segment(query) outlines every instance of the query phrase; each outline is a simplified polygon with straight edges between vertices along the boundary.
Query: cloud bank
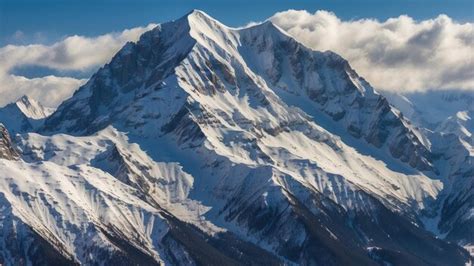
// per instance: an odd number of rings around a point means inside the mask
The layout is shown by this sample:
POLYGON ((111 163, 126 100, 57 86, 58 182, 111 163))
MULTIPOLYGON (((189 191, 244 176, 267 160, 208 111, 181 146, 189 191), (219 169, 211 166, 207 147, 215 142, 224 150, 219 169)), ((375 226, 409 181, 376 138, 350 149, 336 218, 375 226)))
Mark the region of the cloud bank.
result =
POLYGON ((323 11, 317 11, 313 14, 306 11, 289 10, 284 12, 277 13, 269 19, 305 45, 316 50, 331 50, 345 57, 356 71, 378 89, 396 92, 406 92, 423 91, 435 89, 457 89, 474 90, 474 23, 469 23, 460 24, 445 15, 441 15, 433 19, 418 21, 404 15, 381 22, 374 19, 363 19, 347 21, 340 20, 334 13, 323 11))
POLYGON ((37 66, 44 67, 60 71, 91 71, 108 62, 115 53, 128 41, 136 41, 142 33, 151 29, 157 25, 151 24, 145 27, 139 27, 125 30, 118 33, 111 33, 95 37, 71 36, 51 45, 42 45, 38 44, 26 45, 9 45, 0 48, 0 92, 2 96, 0 99, 0 106, 3 106, 13 101, 26 94, 36 99, 46 106, 55 107, 72 94, 82 84, 87 80, 68 77, 49 76, 31 79, 15 75, 11 73, 13 69, 24 66, 37 66))

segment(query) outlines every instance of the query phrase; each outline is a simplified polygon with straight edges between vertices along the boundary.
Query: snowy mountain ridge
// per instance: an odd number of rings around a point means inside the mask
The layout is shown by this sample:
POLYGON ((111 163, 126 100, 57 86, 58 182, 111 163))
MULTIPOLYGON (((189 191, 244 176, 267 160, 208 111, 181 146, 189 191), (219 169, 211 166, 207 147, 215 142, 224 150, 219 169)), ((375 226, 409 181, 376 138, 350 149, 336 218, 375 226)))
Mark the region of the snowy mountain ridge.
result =
MULTIPOLYGON (((450 172, 438 166, 453 161, 436 156, 440 149, 449 157, 426 132, 415 126, 353 70, 345 60, 331 52, 317 52, 304 47, 270 22, 243 29, 229 28, 200 11, 194 11, 177 20, 161 24, 143 35, 137 43, 128 43, 82 87, 52 114, 23 134, 15 136, 14 145, 7 141, 2 144, 8 152, 14 146, 22 158, 7 156, 0 160, 0 199, 2 206, 0 237, 0 263, 14 264, 21 260, 50 263, 52 258, 61 258, 67 263, 91 264, 98 261, 122 264, 299 264, 374 265, 386 263, 409 265, 447 264, 462 265, 470 259, 468 253, 458 246, 439 239, 424 227, 427 219, 452 219, 449 214, 442 213, 441 203, 460 202, 464 212, 471 193, 445 196, 448 187, 459 185, 456 177, 449 174, 457 171, 468 179, 472 166, 462 164, 450 172), (46 251, 49 257, 39 256, 46 251)), ((455 233, 452 241, 472 244, 473 239, 455 233)), ((453 156, 463 160, 473 158, 453 149, 453 156)))

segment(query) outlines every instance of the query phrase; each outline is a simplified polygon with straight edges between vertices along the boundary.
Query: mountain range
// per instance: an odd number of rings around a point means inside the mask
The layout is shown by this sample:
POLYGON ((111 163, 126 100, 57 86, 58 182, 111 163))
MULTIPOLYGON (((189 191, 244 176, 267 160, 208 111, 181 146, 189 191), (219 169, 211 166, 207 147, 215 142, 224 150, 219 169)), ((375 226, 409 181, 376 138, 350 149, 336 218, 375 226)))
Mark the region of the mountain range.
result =
POLYGON ((466 265, 474 260, 467 249, 474 248, 474 189, 472 99, 472 93, 432 95, 455 109, 452 114, 436 121, 429 120, 437 109, 426 109, 422 97, 379 93, 340 56, 330 51, 320 52, 307 48, 269 21, 246 28, 229 28, 201 11, 194 10, 180 19, 162 24, 143 34, 136 43, 128 43, 67 100, 54 110, 44 107, 26 96, 0 109, 0 263, 7 265, 99 264, 143 265, 466 265))

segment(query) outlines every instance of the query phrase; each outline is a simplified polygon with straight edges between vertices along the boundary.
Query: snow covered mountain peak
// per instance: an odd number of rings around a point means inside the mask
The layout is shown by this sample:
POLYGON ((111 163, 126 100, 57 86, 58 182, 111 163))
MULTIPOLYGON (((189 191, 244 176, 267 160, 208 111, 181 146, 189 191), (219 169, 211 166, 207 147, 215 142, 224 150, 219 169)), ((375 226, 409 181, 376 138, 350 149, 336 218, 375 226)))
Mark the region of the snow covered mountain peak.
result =
POLYGON ((0 109, 0 120, 8 129, 13 134, 31 131, 41 126, 45 118, 50 115, 54 110, 43 106, 38 102, 25 95, 24 95, 15 102, 9 104, 1 108, 0 109))
MULTIPOLYGON (((194 11, 173 22, 161 24, 151 31, 143 35, 137 44, 128 44, 112 59, 111 63, 97 73, 78 93, 94 96, 89 99, 99 102, 85 106, 86 118, 71 114, 73 120, 93 119, 87 122, 90 126, 100 122, 102 126, 107 124, 104 119, 110 119, 110 114, 98 120, 97 114, 90 113, 96 111, 98 103, 124 105, 128 96, 114 97, 132 91, 139 95, 152 86, 157 88, 166 84, 165 80, 176 73, 178 78, 167 82, 178 83, 179 87, 186 88, 182 83, 186 80, 188 86, 205 88, 211 86, 213 91, 220 90, 239 89, 240 85, 236 83, 239 74, 246 76, 245 87, 249 85, 260 87, 254 93, 261 91, 261 98, 275 97, 289 105, 293 105, 312 115, 316 108, 329 115, 357 138, 362 138, 376 147, 387 149, 395 157, 413 166, 423 170, 431 169, 429 151, 416 134, 382 96, 378 95, 370 85, 353 71, 347 62, 339 56, 330 52, 323 53, 310 50, 287 35, 270 22, 243 29, 230 29, 201 11, 194 11), (300 105, 309 99, 313 107, 300 105), (287 102, 300 96, 305 101, 287 102), (216 69, 223 75, 222 79, 215 73, 216 69), (202 72, 206 77, 200 77, 196 71, 202 72), (396 127, 398 137, 393 135, 396 127), (384 129, 388 126, 395 129, 384 129), (282 97, 289 93, 289 97, 282 97)), ((52 129, 63 108, 71 101, 78 107, 83 97, 74 97, 62 105, 54 115, 46 121, 46 126, 52 129)), ((76 130, 84 130, 86 126, 78 125, 76 130)), ((68 125, 71 129, 76 123, 71 121, 68 125)))
POLYGON ((26 95, 25 95, 21 97, 15 102, 18 107, 22 112, 24 114, 28 117, 34 119, 41 119, 45 118, 51 114, 54 110, 50 108, 47 108, 41 105, 40 103, 26 95))
POLYGON ((215 26, 216 25, 227 28, 227 26, 223 24, 206 13, 204 11, 196 9, 193 9, 188 13, 184 16, 191 24, 196 23, 195 26, 198 23, 202 23, 215 26))
MULTIPOLYGON (((364 149, 361 155, 369 154, 396 169, 407 165, 423 170, 431 170, 429 150, 420 141, 416 132, 367 82, 360 78, 344 59, 333 53, 312 51, 291 38, 269 22, 243 29, 232 29, 224 26, 203 13, 196 11, 176 21, 162 24, 151 31, 144 34, 136 44, 128 44, 105 66, 94 75, 89 82, 77 91, 73 97, 62 104, 52 116, 46 119, 43 132, 65 132, 82 135, 96 132, 110 125, 134 135, 147 138, 172 135, 182 147, 200 147, 227 158, 232 162, 250 165, 282 165, 289 155, 319 161, 316 165, 326 171, 344 176, 368 175, 348 167, 349 174, 337 167, 334 163, 322 164, 317 154, 304 154, 305 146, 312 142, 322 143, 335 154, 348 145, 372 145, 370 149, 364 149), (301 133, 300 147, 287 155, 276 155, 294 149, 289 147, 273 148, 285 132, 301 133)), ((426 196, 417 195, 410 189, 401 191, 395 198, 406 203, 410 197, 417 197, 415 209, 424 204, 422 197, 435 198, 440 186, 435 181, 426 184, 426 196)), ((394 182, 399 183, 396 171, 391 174, 394 182)), ((378 192, 382 198, 385 192, 381 188, 378 192)), ((372 171, 374 176, 381 175, 376 171, 372 171)), ((277 166, 278 171, 288 171, 277 166)), ((354 179, 357 184, 363 181, 354 179)))
POLYGON ((23 229, 8 234, 9 243, 0 242, 9 260, 15 262, 18 255, 16 238, 38 241, 37 233, 44 235, 50 245, 44 248, 71 261, 88 264, 97 256, 110 263, 122 258, 128 263, 201 264, 304 264, 369 265, 386 263, 412 265, 449 262, 462 265, 467 259, 466 251, 434 237, 422 227, 426 215, 435 216, 442 195, 450 184, 444 170, 436 177, 441 158, 433 156, 430 144, 419 130, 351 68, 348 62, 335 53, 314 51, 300 44, 270 22, 243 29, 231 29, 201 11, 193 11, 178 20, 161 24, 142 35, 137 43, 128 43, 84 85, 47 117, 37 131, 18 135, 15 140, 22 158, 14 162, 0 160, 0 199, 5 208, 0 210, 0 232, 6 232, 17 223, 23 229))

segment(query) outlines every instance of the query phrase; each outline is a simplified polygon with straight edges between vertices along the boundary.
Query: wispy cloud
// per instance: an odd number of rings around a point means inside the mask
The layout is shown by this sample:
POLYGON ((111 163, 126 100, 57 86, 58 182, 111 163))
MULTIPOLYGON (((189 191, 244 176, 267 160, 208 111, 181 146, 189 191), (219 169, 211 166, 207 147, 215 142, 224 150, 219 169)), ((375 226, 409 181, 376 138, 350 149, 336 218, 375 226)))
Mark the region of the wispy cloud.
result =
POLYGON ((64 39, 51 45, 31 44, 33 45, 10 45, 0 48, 0 85, 1 83, 0 92, 2 96, 0 99, 0 107, 15 100, 25 94, 32 96, 47 106, 56 106, 63 100, 71 95, 85 80, 68 77, 63 77, 49 76, 38 78, 30 79, 12 74, 12 70, 19 67, 26 66, 39 66, 46 67, 51 69, 67 71, 73 70, 78 71, 89 71, 96 68, 108 62, 113 55, 128 41, 136 41, 142 33, 151 29, 157 25, 151 24, 145 27, 139 27, 122 31, 118 33, 111 33, 95 37, 71 36, 64 39))
POLYGON ((373 19, 363 19, 347 21, 343 21, 333 13, 325 11, 318 11, 313 14, 306 11, 289 10, 274 15, 269 19, 307 46, 317 50, 331 50, 338 53, 347 59, 356 70, 377 88, 384 90, 403 92, 414 91, 422 91, 430 89, 463 89, 474 90, 474 23, 469 23, 462 24, 454 21, 446 15, 441 15, 433 19, 418 21, 404 15, 381 22, 373 19))

